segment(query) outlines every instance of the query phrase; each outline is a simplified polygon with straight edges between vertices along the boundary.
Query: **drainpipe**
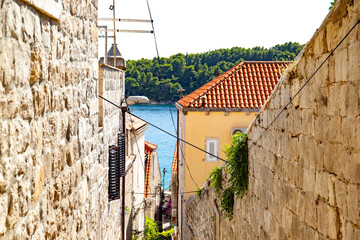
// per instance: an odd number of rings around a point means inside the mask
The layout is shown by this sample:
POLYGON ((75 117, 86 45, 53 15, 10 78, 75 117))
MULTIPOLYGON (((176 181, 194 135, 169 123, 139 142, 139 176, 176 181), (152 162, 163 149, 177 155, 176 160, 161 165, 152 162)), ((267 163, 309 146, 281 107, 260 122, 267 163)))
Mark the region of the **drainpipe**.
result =
MULTIPOLYGON (((126 176, 125 174, 122 178, 122 198, 121 213, 121 217, 122 235, 122 240, 125 240, 125 176, 126 176)), ((122 132, 126 137, 126 131, 125 127, 126 119, 127 106, 126 103, 123 102, 121 107, 122 113, 122 132)))
POLYGON ((180 156, 179 153, 180 148, 179 143, 180 145, 179 136, 180 138, 179 133, 179 110, 177 109, 177 142, 177 176, 176 180, 177 182, 177 186, 176 190, 177 190, 176 194, 177 204, 176 208, 177 214, 177 224, 179 230, 179 159, 180 161, 179 156, 180 156))

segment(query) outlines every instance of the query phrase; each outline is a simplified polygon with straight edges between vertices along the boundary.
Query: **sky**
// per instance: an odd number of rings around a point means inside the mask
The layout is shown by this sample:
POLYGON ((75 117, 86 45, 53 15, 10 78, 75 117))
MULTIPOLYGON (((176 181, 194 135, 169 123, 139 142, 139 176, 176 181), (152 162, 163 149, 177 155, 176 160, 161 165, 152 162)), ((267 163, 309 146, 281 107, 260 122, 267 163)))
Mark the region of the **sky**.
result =
MULTIPOLYGON (((148 0, 154 25, 158 49, 160 57, 167 57, 179 53, 201 53, 222 48, 242 47, 247 48, 258 46, 267 48, 290 41, 304 44, 309 41, 328 13, 331 0, 224 0, 220 1, 210 0, 148 0)), ((126 60, 137 60, 142 58, 151 59, 157 56, 154 38, 154 34, 142 33, 117 33, 116 36, 118 48, 126 60)), ((115 18, 150 19, 146 0, 115 0, 115 18)), ((144 30, 152 30, 151 23, 134 23, 116 22, 116 29, 144 30)), ((113 4, 113 0, 101 0, 99 4, 99 18, 112 18, 113 14, 109 7, 113 4)), ((105 38, 99 38, 99 57, 104 56, 105 46, 105 38)), ((109 29, 113 29, 113 21, 99 21, 98 25, 107 25, 109 29)), ((108 50, 113 42, 111 37, 108 41, 108 50)), ((100 36, 104 32, 99 32, 100 36)))

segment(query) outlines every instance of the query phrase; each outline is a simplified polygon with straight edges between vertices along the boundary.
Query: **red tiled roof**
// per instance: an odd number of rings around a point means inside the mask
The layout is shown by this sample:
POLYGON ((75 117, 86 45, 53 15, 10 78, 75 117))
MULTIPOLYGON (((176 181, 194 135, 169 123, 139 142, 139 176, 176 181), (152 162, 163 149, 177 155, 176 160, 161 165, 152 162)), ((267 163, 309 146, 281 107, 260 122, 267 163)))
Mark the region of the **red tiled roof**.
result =
POLYGON ((147 198, 149 197, 150 179, 152 159, 151 157, 153 152, 157 147, 158 146, 149 142, 145 141, 145 154, 147 154, 147 160, 145 174, 145 189, 144 187, 145 198, 147 198))
POLYGON ((145 154, 152 154, 150 153, 158 147, 158 146, 147 141, 145 141, 145 154))
POLYGON ((246 61, 238 64, 229 70, 178 101, 179 104, 184 107, 195 108, 261 108, 274 89, 280 78, 282 70, 287 68, 289 62, 261 61, 246 61))
POLYGON ((173 159, 171 170, 173 173, 173 171, 177 171, 177 142, 175 147, 173 159))

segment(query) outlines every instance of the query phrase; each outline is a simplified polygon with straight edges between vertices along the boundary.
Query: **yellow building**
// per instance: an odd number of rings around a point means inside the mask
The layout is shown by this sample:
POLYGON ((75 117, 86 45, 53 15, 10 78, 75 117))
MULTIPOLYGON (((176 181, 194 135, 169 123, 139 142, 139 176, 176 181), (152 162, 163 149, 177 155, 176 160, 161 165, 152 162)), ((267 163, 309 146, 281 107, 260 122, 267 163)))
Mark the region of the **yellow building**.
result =
POLYGON ((237 131, 245 131, 275 87, 281 75, 281 70, 287 67, 288 62, 242 62, 234 67, 178 101, 176 104, 178 111, 178 130, 179 138, 184 140, 212 154, 206 153, 183 142, 179 143, 177 154, 174 158, 174 162, 177 166, 174 168, 177 172, 178 180, 179 206, 177 206, 180 211, 176 211, 180 219, 184 213, 181 207, 186 199, 196 191, 196 189, 203 186, 211 171, 215 166, 222 165, 226 157, 223 151, 226 145, 230 145, 232 135, 237 131))

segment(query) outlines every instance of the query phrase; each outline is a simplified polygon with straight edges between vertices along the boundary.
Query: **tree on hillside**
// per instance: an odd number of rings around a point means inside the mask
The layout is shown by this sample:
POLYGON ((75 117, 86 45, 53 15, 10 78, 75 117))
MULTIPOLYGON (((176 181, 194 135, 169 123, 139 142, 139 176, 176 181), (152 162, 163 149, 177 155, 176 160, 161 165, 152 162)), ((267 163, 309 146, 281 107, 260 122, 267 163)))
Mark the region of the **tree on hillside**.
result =
POLYGON ((230 49, 220 49, 203 53, 185 55, 180 53, 173 55, 168 58, 141 59, 136 61, 130 60, 127 61, 126 79, 126 95, 144 95, 153 101, 178 101, 178 89, 182 88, 186 89, 185 94, 189 93, 200 87, 207 82, 215 78, 217 74, 221 74, 228 70, 241 61, 293 61, 303 46, 298 43, 288 42, 268 49, 263 47, 256 47, 247 49, 239 47, 234 47, 230 49))

